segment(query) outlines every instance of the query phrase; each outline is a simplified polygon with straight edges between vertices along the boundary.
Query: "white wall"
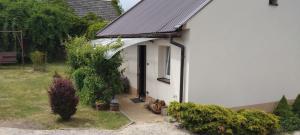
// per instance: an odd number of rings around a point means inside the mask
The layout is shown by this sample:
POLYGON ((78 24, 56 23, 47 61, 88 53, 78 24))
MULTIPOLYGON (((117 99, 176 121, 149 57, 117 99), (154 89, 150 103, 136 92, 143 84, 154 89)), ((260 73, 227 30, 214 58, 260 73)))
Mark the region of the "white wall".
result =
MULTIPOLYGON (((155 40, 154 43, 148 42, 143 44, 147 46, 147 67, 146 72, 147 70, 146 79, 146 86, 147 96, 166 101, 168 103, 172 101, 179 101, 180 81, 180 59, 181 57, 180 48, 177 47, 170 44, 168 39, 164 39, 166 40, 155 40), (156 79, 159 77, 158 65, 159 61, 158 54, 158 50, 159 46, 170 46, 171 48, 171 63, 170 84, 167 84, 156 79)), ((132 46, 125 49, 124 49, 123 55, 124 53, 124 59, 125 61, 124 66, 127 70, 126 69, 125 75, 130 79, 131 85, 133 88, 137 88, 137 46, 132 46)))
POLYGON ((187 85, 188 91, 187 101, 209 104, 218 104, 230 107, 249 105, 277 101, 284 95, 291 99, 295 98, 300 92, 300 0, 279 0, 279 7, 273 7, 268 5, 268 0, 214 0, 206 7, 201 11, 186 25, 187 31, 184 44, 187 44, 188 73, 187 80, 189 80, 187 85))
POLYGON ((123 58, 123 63, 122 68, 126 68, 125 69, 124 75, 127 76, 130 82, 130 86, 134 89, 137 89, 137 46, 131 46, 123 50, 122 54, 123 58))
POLYGON ((147 64, 148 62, 147 69, 147 76, 146 89, 151 97, 164 100, 168 103, 172 101, 179 101, 180 81, 180 48, 170 45, 169 40, 158 40, 153 43, 147 44, 147 64), (170 76, 170 84, 167 84, 163 82, 158 81, 157 78, 159 77, 158 68, 158 59, 159 61, 158 54, 158 50, 159 46, 170 46, 171 48, 171 56, 170 54, 171 60, 171 66, 170 71, 171 69, 170 76))

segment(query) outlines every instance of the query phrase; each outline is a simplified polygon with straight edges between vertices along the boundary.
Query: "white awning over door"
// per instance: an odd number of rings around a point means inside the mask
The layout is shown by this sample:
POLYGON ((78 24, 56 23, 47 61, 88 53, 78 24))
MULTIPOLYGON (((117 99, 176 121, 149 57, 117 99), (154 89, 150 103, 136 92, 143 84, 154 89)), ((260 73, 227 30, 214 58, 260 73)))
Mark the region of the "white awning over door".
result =
MULTIPOLYGON (((123 46, 119 48, 114 50, 110 50, 108 53, 107 51, 106 58, 109 59, 112 57, 118 52, 124 49, 125 48, 142 43, 153 40, 155 40, 158 38, 121 38, 122 45, 123 46)), ((100 39, 92 40, 91 43, 93 46, 104 45, 104 46, 109 45, 117 41, 120 38, 104 38, 100 39)))

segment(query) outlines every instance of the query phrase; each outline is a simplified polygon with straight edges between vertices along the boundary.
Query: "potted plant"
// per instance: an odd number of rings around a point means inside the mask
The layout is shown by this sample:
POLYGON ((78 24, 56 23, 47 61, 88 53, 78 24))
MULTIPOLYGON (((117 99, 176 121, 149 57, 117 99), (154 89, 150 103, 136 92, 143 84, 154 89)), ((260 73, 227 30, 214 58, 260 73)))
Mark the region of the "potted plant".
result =
POLYGON ((96 100, 95 104, 96 110, 102 110, 100 111, 105 110, 107 109, 107 105, 105 101, 101 100, 96 100))

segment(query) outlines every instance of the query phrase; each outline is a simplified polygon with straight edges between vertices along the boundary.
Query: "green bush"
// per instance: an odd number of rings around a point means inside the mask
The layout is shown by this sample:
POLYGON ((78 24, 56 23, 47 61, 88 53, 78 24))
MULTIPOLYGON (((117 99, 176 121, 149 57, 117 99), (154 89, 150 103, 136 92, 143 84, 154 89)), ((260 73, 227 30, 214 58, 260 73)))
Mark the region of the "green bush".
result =
POLYGON ((203 134, 269 134, 278 131, 279 127, 279 122, 278 118, 274 115, 265 113, 260 111, 249 110, 245 110, 237 112, 233 111, 229 109, 214 105, 199 105, 191 103, 184 103, 172 102, 168 108, 168 114, 178 120, 186 129, 196 133, 203 134))
POLYGON ((107 25, 107 21, 101 21, 96 23, 95 23, 89 26, 86 33, 86 37, 89 39, 95 39, 96 37, 96 33, 107 25))
POLYGON ((238 114, 244 117, 245 119, 246 120, 241 123, 241 126, 237 133, 242 134, 258 134, 263 135, 268 134, 272 134, 279 131, 280 127, 279 120, 277 116, 260 111, 256 110, 240 110, 242 111, 238 111, 238 114))
POLYGON ((187 129, 193 132, 201 134, 221 134, 226 132, 232 135, 233 131, 230 125, 234 120, 232 117, 234 113, 234 112, 231 111, 224 108, 219 107, 215 106, 210 106, 198 105, 191 103, 184 103, 172 102, 168 108, 168 114, 173 117, 178 121, 187 129))
POLYGON ((82 94, 80 91, 81 99, 84 103, 88 104, 93 105, 95 100, 98 99, 108 102, 118 93, 123 89, 122 82, 120 78, 121 77, 121 73, 119 69, 122 63, 122 59, 120 53, 118 53, 111 58, 106 60, 106 52, 112 49, 115 49, 121 46, 121 42, 118 41, 109 45, 103 46, 100 45, 95 47, 92 46, 85 37, 77 37, 70 40, 67 44, 68 62, 71 67, 71 73, 73 77, 78 88, 82 88, 82 94), (94 73, 87 76, 83 75, 83 71, 77 70, 83 67, 88 68, 94 73), (101 82, 96 78, 100 78, 101 82), (83 84, 82 81, 83 77, 84 79, 83 84), (72 72, 75 72, 74 75, 72 72), (101 86, 101 89, 98 88, 101 86), (94 83, 97 82, 98 84, 94 83))
POLYGON ((94 71, 91 69, 87 67, 83 67, 81 68, 80 68, 74 71, 72 75, 72 77, 75 82, 76 87, 78 91, 81 91, 84 85, 84 80, 86 77, 91 75, 94 74, 94 71))
POLYGON ((101 78, 100 77, 95 75, 90 75, 92 76, 87 76, 84 80, 84 84, 82 89, 79 94, 81 99, 84 104, 90 105, 94 105, 96 100, 101 100, 107 103, 108 103, 112 100, 113 96, 112 90, 108 87, 106 82, 101 78))
POLYGON ((293 104, 293 112, 300 117, 300 93, 295 100, 293 104))
POLYGON ((195 108, 196 106, 196 104, 190 103, 183 103, 175 102, 171 102, 169 106, 168 107, 168 115, 172 116, 174 118, 178 121, 180 121, 181 115, 182 112, 186 112, 187 110, 191 108, 195 108))
POLYGON ((290 105, 289 105, 287 100, 285 96, 283 96, 279 102, 277 106, 274 110, 273 113, 278 116, 283 117, 288 117, 293 115, 292 109, 290 105))
POLYGON ((291 106, 289 105, 287 100, 285 96, 283 96, 279 102, 276 108, 274 109, 273 113, 278 116, 280 117, 280 122, 282 129, 282 131, 286 132, 289 131, 299 130, 300 128, 300 120, 297 116, 292 110, 291 106))
POLYGON ((33 64, 33 67, 35 71, 45 71, 46 69, 46 55, 43 53, 39 51, 35 51, 31 53, 30 57, 33 64))
POLYGON ((101 90, 102 92, 105 88, 104 84, 105 85, 103 81, 100 77, 93 75, 91 76, 87 76, 84 80, 84 84, 82 89, 79 95, 80 95, 80 100, 85 104, 89 105, 93 105, 98 98, 99 98, 101 90))
MULTIPOLYGON (((43 52, 47 52, 47 55, 50 60, 62 59, 64 55, 64 48, 61 42, 67 39, 68 35, 76 36, 80 35, 82 31, 86 32, 87 24, 84 23, 83 19, 76 15, 71 8, 70 9, 65 0, 0 0, 0 26, 1 30, 14 30, 23 31, 23 39, 26 44, 25 56, 30 56, 29 52, 36 50, 42 50, 43 52), (81 30, 80 27, 84 27, 86 29, 81 30)), ((19 42, 15 34, 0 34, 0 50, 9 50, 13 48, 19 42)), ((19 47, 16 48, 20 51, 19 47)))
POLYGON ((67 53, 67 62, 71 67, 73 71, 81 67, 86 67, 88 64, 88 60, 90 59, 92 51, 93 51, 93 47, 89 44, 88 40, 84 37, 76 37, 71 39, 66 43, 67 53))
POLYGON ((283 132, 288 132, 298 130, 300 129, 300 119, 295 115, 291 115, 293 116, 285 117, 280 117, 280 122, 282 129, 283 132))
POLYGON ((119 0, 112 0, 111 3, 113 7, 114 7, 118 14, 119 15, 121 15, 123 11, 122 7, 118 4, 120 3, 119 0))

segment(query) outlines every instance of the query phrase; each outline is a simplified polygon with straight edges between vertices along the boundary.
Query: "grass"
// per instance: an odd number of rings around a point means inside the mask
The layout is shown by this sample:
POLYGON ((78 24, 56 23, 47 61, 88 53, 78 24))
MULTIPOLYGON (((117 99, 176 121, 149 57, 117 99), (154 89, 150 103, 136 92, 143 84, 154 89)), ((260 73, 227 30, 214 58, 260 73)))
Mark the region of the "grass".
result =
POLYGON ((87 128, 110 129, 117 129, 124 125, 128 123, 129 121, 125 116, 120 113, 110 112, 103 112, 97 111, 88 106, 82 105, 78 105, 76 114, 73 117, 71 121, 65 122, 61 121, 57 115, 53 115, 49 106, 47 90, 52 80, 52 76, 55 71, 63 75, 66 75, 67 67, 63 64, 48 64, 47 67, 47 72, 33 72, 31 66, 27 65, 23 67, 19 66, 0 66, 0 121, 12 121, 23 122, 27 124, 28 122, 34 125, 39 125, 40 128, 46 129, 69 128, 87 128))

